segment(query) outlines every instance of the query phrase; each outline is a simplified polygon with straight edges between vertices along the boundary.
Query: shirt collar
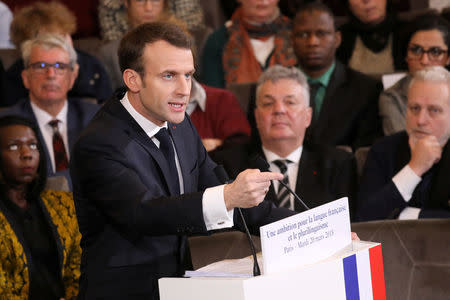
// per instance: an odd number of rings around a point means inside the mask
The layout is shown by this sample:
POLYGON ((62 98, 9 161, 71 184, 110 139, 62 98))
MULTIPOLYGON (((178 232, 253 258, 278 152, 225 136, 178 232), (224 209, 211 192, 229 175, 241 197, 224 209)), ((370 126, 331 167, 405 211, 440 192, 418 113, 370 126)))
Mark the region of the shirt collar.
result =
POLYGON ((120 101, 121 103, 128 112, 139 125, 145 132, 149 137, 153 137, 161 128, 167 128, 167 122, 168 121, 164 122, 163 126, 159 126, 149 120, 134 109, 134 108, 129 101, 128 96, 128 92, 126 92, 124 96, 120 101))
POLYGON ((204 112, 206 108, 206 92, 204 88, 195 80, 193 78, 192 83, 192 89, 190 98, 190 102, 188 103, 186 111, 190 116, 197 106, 199 106, 202 111, 204 112))
POLYGON ((34 103, 30 100, 31 107, 38 123, 40 126, 43 125, 47 125, 50 121, 55 119, 59 120, 61 124, 67 124, 68 100, 65 100, 64 105, 60 112, 58 113, 56 117, 54 117, 44 110, 39 107, 34 103))
POLYGON ((262 149, 265 156, 268 162, 272 162, 276 160, 288 160, 294 163, 298 164, 301 156, 303 147, 301 146, 296 149, 288 155, 285 157, 281 157, 273 152, 267 149, 263 146, 262 149))
MULTIPOLYGON (((308 82, 312 82, 314 83, 319 82, 322 86, 327 87, 331 78, 331 76, 335 68, 335 62, 333 62, 333 63, 329 68, 324 74, 317 78, 312 78, 309 76, 304 72, 305 75, 308 81, 308 82)), ((300 66, 299 68, 301 69, 300 66)))

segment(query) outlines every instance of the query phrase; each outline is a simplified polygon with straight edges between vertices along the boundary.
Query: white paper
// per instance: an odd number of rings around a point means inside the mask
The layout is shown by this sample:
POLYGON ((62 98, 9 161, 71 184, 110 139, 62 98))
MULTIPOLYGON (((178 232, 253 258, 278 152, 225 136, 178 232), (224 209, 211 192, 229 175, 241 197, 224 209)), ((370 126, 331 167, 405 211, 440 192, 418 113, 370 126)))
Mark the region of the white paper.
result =
POLYGON ((351 235, 348 199, 345 197, 273 223, 261 227, 260 229, 262 252, 264 259, 264 266, 265 274, 270 274, 294 268, 305 265, 312 264, 331 256, 351 245, 351 235))

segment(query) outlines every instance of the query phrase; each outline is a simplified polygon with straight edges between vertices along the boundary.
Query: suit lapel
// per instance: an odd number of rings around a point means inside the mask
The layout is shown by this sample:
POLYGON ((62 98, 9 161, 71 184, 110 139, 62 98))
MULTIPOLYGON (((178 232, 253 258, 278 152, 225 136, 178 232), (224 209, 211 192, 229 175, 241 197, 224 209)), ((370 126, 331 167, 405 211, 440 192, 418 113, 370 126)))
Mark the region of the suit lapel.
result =
POLYGON ((158 148, 151 139, 139 125, 134 119, 126 110, 123 106, 118 99, 112 99, 111 101, 105 104, 105 109, 106 109, 122 121, 121 124, 125 132, 134 140, 140 145, 150 154, 153 159, 163 175, 165 182, 167 190, 170 195, 176 195, 175 191, 170 189, 171 184, 167 184, 171 179, 168 165, 164 156, 159 150, 158 148))
MULTIPOLYGON (((322 172, 327 172, 326 168, 320 168, 321 162, 315 151, 310 151, 304 144, 300 160, 295 191, 308 207, 313 208, 323 204, 328 201, 326 194, 328 193, 324 190, 324 186, 320 184, 320 179, 326 177, 326 174, 319 174, 322 172)), ((296 211, 304 211, 304 209, 296 200, 295 207, 296 211)))

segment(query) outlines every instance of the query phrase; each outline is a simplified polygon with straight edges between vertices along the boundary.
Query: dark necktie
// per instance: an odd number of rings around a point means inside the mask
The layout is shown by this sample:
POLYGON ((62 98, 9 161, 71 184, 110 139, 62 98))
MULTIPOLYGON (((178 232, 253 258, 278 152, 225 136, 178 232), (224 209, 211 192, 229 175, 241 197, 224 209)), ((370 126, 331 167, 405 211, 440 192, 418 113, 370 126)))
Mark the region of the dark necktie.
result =
POLYGON ((317 93, 320 87, 321 87, 321 83, 319 82, 315 82, 309 81, 310 93, 310 106, 312 107, 313 111, 313 120, 317 120, 320 112, 320 109, 321 103, 318 103, 317 98, 316 100, 317 93))
POLYGON ((60 171, 65 170, 68 168, 68 159, 66 151, 62 137, 59 131, 58 126, 59 120, 53 120, 48 123, 52 127, 53 131, 53 139, 52 137, 54 156, 55 164, 55 168, 56 172, 60 171))
POLYGON ((413 193, 411 200, 410 200, 408 205, 412 207, 423 208, 424 206, 428 201, 429 196, 430 192, 431 182, 433 175, 433 171, 431 168, 430 170, 423 174, 421 182, 419 183, 413 193))
MULTIPOLYGON (((283 207, 291 209, 293 209, 293 207, 291 207, 290 194, 286 187, 281 184, 279 184, 277 195, 277 203, 274 203, 279 207, 283 207)), ((289 186, 289 181, 287 169, 287 164, 291 161, 287 160, 276 160, 272 162, 279 168, 281 173, 284 177, 283 176, 282 182, 289 186)))
POLYGON ((176 166, 175 159, 175 154, 171 140, 167 129, 162 127, 155 136, 160 143, 160 150, 164 155, 169 167, 170 177, 170 184, 178 196, 180 193, 178 173, 176 166))

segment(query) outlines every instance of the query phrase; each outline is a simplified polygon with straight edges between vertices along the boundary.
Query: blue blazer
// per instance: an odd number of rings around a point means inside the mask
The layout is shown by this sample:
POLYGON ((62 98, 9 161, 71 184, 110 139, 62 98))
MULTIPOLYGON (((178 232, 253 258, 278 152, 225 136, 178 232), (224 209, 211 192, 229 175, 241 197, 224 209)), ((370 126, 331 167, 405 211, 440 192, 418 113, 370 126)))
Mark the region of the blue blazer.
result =
MULTIPOLYGON (((157 279, 164 276, 181 276, 191 260, 186 256, 187 250, 186 235, 207 233, 203 218, 202 199, 204 189, 220 184, 213 171, 215 164, 209 157, 188 115, 180 124, 168 124, 180 163, 185 194, 179 195, 169 188, 168 182, 170 174, 163 155, 152 141, 117 99, 110 99, 100 110, 91 123, 81 135, 73 151, 71 163, 71 172, 74 188, 74 197, 79 225, 82 236, 81 246, 83 251, 82 258, 79 299, 159 299, 157 279)), ((260 226, 293 214, 287 210, 276 209, 267 202, 257 207, 245 210, 245 215, 253 232, 257 233, 260 226)), ((238 228, 242 228, 235 211, 235 223, 238 228)))
MULTIPOLYGON (((78 98, 68 98, 68 114, 67 118, 68 128, 67 127, 68 133, 69 153, 71 153, 76 140, 81 132, 87 125, 92 118, 99 109, 99 105, 89 103, 78 98)), ((37 120, 32 109, 29 99, 23 99, 15 105, 8 108, 0 113, 0 116, 13 115, 21 116, 33 120, 37 125, 37 120)), ((67 177, 70 186, 70 178, 68 170, 55 173, 53 170, 48 150, 40 130, 38 139, 39 138, 44 149, 47 163, 47 176, 53 176, 62 175, 67 177)))

